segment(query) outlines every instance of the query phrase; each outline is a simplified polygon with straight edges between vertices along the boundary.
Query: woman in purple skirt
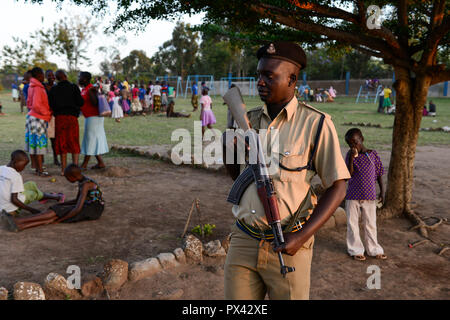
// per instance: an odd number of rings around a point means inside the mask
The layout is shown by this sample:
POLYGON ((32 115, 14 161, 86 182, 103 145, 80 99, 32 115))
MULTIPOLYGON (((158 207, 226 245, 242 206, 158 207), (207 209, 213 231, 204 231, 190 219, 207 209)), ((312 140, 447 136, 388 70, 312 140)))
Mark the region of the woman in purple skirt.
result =
POLYGON ((212 101, 209 95, 208 96, 208 91, 205 87, 202 91, 202 96, 200 99, 201 110, 200 119, 202 122, 202 138, 203 136, 205 131, 205 127, 209 128, 207 129, 212 129, 212 124, 216 124, 216 119, 212 110, 212 101))

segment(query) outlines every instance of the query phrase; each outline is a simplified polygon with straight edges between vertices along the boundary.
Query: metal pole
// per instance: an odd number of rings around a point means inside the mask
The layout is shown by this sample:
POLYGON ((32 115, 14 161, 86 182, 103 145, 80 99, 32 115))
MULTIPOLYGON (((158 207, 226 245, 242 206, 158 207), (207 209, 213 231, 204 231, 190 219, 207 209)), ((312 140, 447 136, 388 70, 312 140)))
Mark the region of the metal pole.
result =
POLYGON ((347 95, 349 95, 349 88, 350 72, 348 71, 346 72, 345 93, 347 95))

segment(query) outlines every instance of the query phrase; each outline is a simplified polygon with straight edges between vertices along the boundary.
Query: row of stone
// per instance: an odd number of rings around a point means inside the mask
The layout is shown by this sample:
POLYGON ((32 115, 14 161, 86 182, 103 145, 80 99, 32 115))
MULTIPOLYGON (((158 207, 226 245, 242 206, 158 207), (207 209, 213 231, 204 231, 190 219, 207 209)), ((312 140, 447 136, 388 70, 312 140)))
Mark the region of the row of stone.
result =
MULTIPOLYGON (((183 248, 177 248, 171 253, 161 253, 154 257, 129 264, 124 260, 114 259, 105 264, 103 270, 99 275, 86 279, 79 290, 70 288, 66 279, 62 276, 56 273, 51 273, 47 276, 43 287, 36 283, 28 282, 18 282, 14 285, 13 292, 13 296, 14 300, 34 300, 57 299, 65 299, 76 300, 86 298, 95 298, 105 293, 109 296, 110 293, 116 292, 128 281, 136 281, 151 277, 159 272, 177 267, 188 262, 199 263, 203 262, 203 256, 216 257, 225 257, 228 249, 229 237, 221 241, 217 240, 209 242, 204 245, 199 239, 192 235, 187 235, 183 242, 183 248)), ((6 288, 0 287, 0 300, 8 300, 8 292, 6 288)))

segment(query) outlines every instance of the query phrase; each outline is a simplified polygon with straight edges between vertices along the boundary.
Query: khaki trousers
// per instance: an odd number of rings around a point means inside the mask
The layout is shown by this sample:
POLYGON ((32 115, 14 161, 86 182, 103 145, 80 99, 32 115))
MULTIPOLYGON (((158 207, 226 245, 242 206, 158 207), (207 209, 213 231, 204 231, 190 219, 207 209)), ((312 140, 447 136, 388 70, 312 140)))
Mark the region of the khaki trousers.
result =
POLYGON ((384 250, 379 244, 377 240, 376 215, 376 201, 362 200, 346 200, 345 207, 347 218, 347 247, 348 253, 352 256, 359 255, 363 255, 366 249, 368 255, 373 256, 380 254, 384 254, 384 250), (365 235, 364 238, 364 244, 360 237, 359 222, 360 215, 362 219, 362 223, 365 235))
POLYGON ((314 240, 314 236, 308 239, 300 250, 293 256, 283 254, 283 258, 286 266, 295 267, 295 271, 287 274, 285 279, 280 272, 280 266, 278 255, 272 250, 272 243, 263 240, 259 241, 250 237, 234 225, 232 228, 231 240, 225 264, 225 299, 230 300, 263 300, 267 294, 271 300, 305 300, 309 299, 310 280, 310 273, 314 240))

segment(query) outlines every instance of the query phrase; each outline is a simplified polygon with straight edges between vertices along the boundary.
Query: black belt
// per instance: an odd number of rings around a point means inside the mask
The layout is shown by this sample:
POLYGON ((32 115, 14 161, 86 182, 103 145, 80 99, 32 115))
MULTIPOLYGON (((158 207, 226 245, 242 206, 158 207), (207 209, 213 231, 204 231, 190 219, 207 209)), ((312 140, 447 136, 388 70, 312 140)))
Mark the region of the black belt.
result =
MULTIPOLYGON (((243 222, 239 220, 236 220, 236 226, 245 233, 251 237, 257 240, 265 240, 270 242, 273 241, 274 237, 272 230, 270 229, 263 231, 259 229, 255 228, 254 228, 243 222)), ((299 231, 309 218, 309 216, 306 218, 302 218, 297 222, 294 225, 291 232, 293 233, 299 231)), ((286 226, 285 226, 281 228, 284 232, 286 226)))

